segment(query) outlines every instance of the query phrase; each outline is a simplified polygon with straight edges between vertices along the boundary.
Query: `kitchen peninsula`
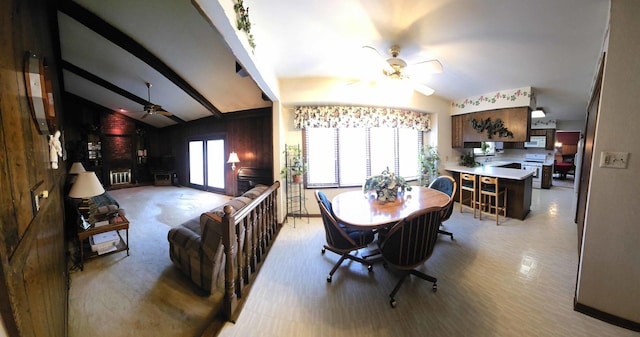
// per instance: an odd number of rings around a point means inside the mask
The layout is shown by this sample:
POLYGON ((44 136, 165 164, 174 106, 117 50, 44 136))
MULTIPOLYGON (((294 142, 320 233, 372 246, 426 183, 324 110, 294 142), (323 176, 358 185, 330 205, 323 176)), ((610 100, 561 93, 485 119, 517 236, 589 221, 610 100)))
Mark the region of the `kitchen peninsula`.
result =
MULTIPOLYGON (((492 166, 480 166, 476 167, 454 166, 446 166, 444 169, 450 172, 458 185, 460 187, 460 173, 464 173, 473 174, 477 176, 486 176, 499 178, 499 183, 507 189, 507 207, 506 216, 509 217, 524 220, 530 210, 532 190, 532 182, 534 171, 492 166)), ((459 200, 459 187, 456 193, 455 200, 459 200)), ((479 186, 479 181, 476 181, 476 186, 479 186)))

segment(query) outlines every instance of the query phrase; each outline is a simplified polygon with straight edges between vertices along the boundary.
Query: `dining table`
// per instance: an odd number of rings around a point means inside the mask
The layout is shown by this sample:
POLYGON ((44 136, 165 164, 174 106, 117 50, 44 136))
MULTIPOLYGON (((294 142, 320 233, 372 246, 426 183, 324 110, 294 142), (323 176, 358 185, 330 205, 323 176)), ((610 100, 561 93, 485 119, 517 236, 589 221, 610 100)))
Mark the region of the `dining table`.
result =
POLYGON ((332 207, 334 215, 338 221, 349 227, 361 229, 375 229, 385 227, 391 224, 399 221, 416 211, 433 207, 444 207, 449 201, 449 196, 446 194, 437 190, 426 187, 416 186, 412 186, 412 190, 399 193, 397 199, 391 202, 379 202, 375 192, 351 191, 341 193, 335 196, 332 200, 332 207))

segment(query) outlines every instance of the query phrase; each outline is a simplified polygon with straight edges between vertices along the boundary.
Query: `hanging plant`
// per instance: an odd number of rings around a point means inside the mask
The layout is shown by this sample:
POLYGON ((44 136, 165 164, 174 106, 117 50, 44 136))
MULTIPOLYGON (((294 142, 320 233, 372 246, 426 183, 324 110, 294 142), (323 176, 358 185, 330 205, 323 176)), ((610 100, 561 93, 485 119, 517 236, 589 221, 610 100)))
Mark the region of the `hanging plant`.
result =
POLYGON ((237 29, 245 32, 248 38, 248 42, 253 51, 256 46, 253 35, 251 33, 251 23, 249 17, 249 7, 245 8, 243 4, 243 0, 237 0, 234 5, 234 9, 236 13, 237 19, 236 23, 237 25, 237 29))

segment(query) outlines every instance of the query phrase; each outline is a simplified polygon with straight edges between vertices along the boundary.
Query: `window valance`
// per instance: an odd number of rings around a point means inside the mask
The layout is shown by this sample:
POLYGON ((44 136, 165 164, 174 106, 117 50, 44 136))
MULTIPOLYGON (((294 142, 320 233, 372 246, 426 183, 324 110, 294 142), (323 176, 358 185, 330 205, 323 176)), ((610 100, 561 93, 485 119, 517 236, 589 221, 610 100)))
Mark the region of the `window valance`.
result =
POLYGON ((294 124, 296 129, 315 128, 347 128, 378 127, 401 128, 408 128, 423 131, 431 131, 429 114, 415 111, 380 107, 350 106, 295 106, 294 124))

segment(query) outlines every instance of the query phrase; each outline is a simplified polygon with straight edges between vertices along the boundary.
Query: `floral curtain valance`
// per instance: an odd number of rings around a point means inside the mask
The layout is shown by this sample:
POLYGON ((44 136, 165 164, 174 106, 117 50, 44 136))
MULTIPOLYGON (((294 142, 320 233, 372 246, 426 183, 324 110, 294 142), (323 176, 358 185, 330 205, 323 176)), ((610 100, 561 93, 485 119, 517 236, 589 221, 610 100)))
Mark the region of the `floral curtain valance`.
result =
POLYGON ((347 128, 378 127, 401 128, 408 128, 423 131, 431 131, 429 114, 421 112, 381 107, 347 106, 295 106, 294 124, 296 129, 315 128, 347 128))

